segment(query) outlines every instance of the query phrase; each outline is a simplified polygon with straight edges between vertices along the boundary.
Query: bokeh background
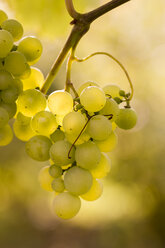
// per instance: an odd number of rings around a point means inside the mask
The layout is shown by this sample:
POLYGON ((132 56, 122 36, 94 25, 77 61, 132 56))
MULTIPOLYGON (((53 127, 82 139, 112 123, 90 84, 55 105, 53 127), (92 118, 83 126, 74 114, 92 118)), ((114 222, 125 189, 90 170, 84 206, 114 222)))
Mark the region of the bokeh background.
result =
MULTIPOLYGON (((7 248, 122 248, 165 248, 165 0, 133 0, 107 14, 93 23, 89 32, 81 41, 77 49, 77 56, 82 57, 96 51, 106 51, 111 53, 119 59, 126 67, 134 83, 135 93, 132 103, 138 114, 138 124, 132 131, 117 130, 119 140, 117 148, 109 154, 112 161, 112 171, 104 181, 104 192, 102 197, 94 202, 83 203, 80 213, 73 219, 68 221, 62 221, 55 217, 50 208, 52 196, 40 188, 37 178, 40 168, 48 163, 36 163, 26 155, 23 141, 19 141, 15 138, 11 144, 6 147, 0 149, 0 248, 7 248)), ((25 35, 36 35, 41 39, 44 49, 43 55, 37 65, 46 75, 64 43, 71 29, 69 24, 71 20, 65 8, 64 0, 0 0, 0 8, 6 11, 10 18, 16 18, 24 25, 25 35)), ((129 86, 124 74, 114 62, 101 56, 94 58, 83 64, 74 64, 72 78, 76 88, 86 81, 91 80, 103 85, 110 83, 118 83, 124 90, 129 90, 129 86)), ((81 12, 89 11, 108 1, 102 0, 74 0, 76 8, 81 12)), ((51 90, 63 88, 65 80, 65 62, 56 78, 51 90)))

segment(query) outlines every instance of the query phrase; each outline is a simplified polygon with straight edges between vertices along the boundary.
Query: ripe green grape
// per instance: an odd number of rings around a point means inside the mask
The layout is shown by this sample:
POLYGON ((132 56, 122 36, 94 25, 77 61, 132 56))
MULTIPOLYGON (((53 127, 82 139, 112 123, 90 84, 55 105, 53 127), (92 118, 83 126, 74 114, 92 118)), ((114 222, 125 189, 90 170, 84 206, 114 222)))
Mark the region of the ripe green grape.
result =
POLYGON ((4 70, 0 70, 0 90, 5 90, 9 88, 13 83, 14 80, 11 74, 8 72, 4 70))
POLYGON ((20 94, 23 92, 23 85, 21 80, 17 78, 15 79, 14 80, 12 85, 17 89, 19 95, 20 94))
POLYGON ((0 10, 0 26, 6 19, 7 21, 8 17, 6 13, 2 10, 0 10))
POLYGON ((9 117, 10 120, 16 113, 17 109, 16 103, 14 102, 10 103, 6 103, 2 101, 1 103, 0 101, 0 107, 4 108, 8 113, 9 117))
POLYGON ((50 137, 53 142, 56 142, 60 140, 64 140, 65 136, 64 132, 63 132, 59 129, 55 130, 50 136, 50 137))
POLYGON ((87 82, 83 84, 79 87, 78 92, 77 90, 79 97, 81 93, 85 88, 87 88, 89 86, 95 86, 99 87, 100 86, 96 83, 92 82, 88 81, 90 82, 87 82))
POLYGON ((112 125, 110 121, 105 117, 101 115, 96 115, 91 118, 88 124, 87 129, 88 132, 91 137, 96 140, 104 140, 108 138, 112 130, 112 125))
POLYGON ((21 24, 21 22, 20 24, 17 20, 11 19, 7 19, 9 20, 5 20, 1 25, 2 29, 6 30, 11 33, 11 34, 13 37, 14 41, 17 41, 22 38, 23 34, 23 28, 21 24))
POLYGON ((119 112, 119 107, 117 103, 112 98, 108 98, 106 99, 106 103, 102 110, 99 113, 99 114, 107 116, 109 118, 111 114, 112 116, 111 121, 115 121, 119 112))
POLYGON ((32 62, 34 61, 40 57, 42 53, 42 48, 43 50, 41 42, 36 37, 30 36, 28 37, 26 37, 21 40, 18 46, 18 51, 19 51, 24 54, 28 62, 32 62))
POLYGON ((109 152, 113 150, 116 146, 118 141, 116 133, 113 131, 112 131, 109 137, 106 139, 102 141, 94 140, 94 141, 99 148, 101 152, 109 152))
POLYGON ((5 146, 9 144, 12 140, 13 139, 13 135, 11 127, 7 124, 1 128, 0 129, 0 146, 5 146))
POLYGON ((105 86, 104 85, 103 89, 105 93, 107 96, 111 96, 112 98, 119 97, 120 99, 119 91, 121 90, 119 86, 115 84, 110 84, 105 86))
POLYGON ((64 140, 60 140, 60 141, 55 142, 52 146, 50 150, 50 157, 55 164, 59 166, 67 165, 74 162, 75 148, 73 147, 71 151, 70 156, 72 158, 68 158, 68 154, 71 147, 71 144, 68 142, 64 140))
POLYGON ((101 153, 101 159, 97 166, 90 171, 93 177, 96 178, 102 178, 106 177, 109 172, 111 168, 111 161, 107 154, 103 153, 101 153))
MULTIPOLYGON (((22 80, 24 80, 30 77, 31 73, 31 68, 29 64, 27 63, 25 64, 26 68, 25 71, 18 77, 22 80)), ((37 88, 35 87, 29 87, 32 88, 37 88)), ((30 88, 27 88, 23 90, 29 89, 30 88)))
POLYGON ((126 129, 131 129, 136 125, 137 121, 137 116, 135 110, 131 108, 123 108, 121 109, 120 109, 119 113, 115 122, 116 122, 117 126, 123 129, 128 130, 126 129))
POLYGON ((9 116, 7 111, 5 110, 7 109, 3 109, 5 108, 0 107, 0 128, 1 128, 7 124, 9 120, 9 116))
POLYGON ((93 178, 92 177, 91 173, 87 170, 84 169, 77 166, 74 166, 67 171, 64 176, 64 183, 66 190, 67 190, 71 193, 75 195, 81 195, 89 191, 92 185, 93 178))
POLYGON ((62 172, 62 168, 54 164, 49 167, 49 171, 50 175, 54 178, 57 178, 61 176, 63 171, 62 172))
POLYGON ((93 179, 93 183, 89 191, 86 193, 80 196, 85 200, 88 201, 94 201, 98 199, 102 194, 103 190, 103 186, 101 181, 99 180, 93 179))
POLYGON ((13 41, 14 43, 12 35, 7 31, 5 30, 0 30, 0 58, 2 58, 6 57, 8 53, 9 53, 13 46, 13 41))
POLYGON ((75 145, 78 146, 76 145, 80 145, 88 141, 89 141, 90 137, 90 136, 87 131, 84 131, 77 140, 78 135, 74 135, 65 133, 65 136, 68 141, 72 144, 76 141, 75 145))
POLYGON ((92 112, 97 112, 101 110, 104 106, 106 102, 106 99, 104 91, 100 88, 96 86, 89 86, 82 91, 80 95, 80 101, 81 103, 87 111, 92 112))
POLYGON ((52 143, 49 138, 41 135, 39 135, 32 137, 26 144, 26 151, 29 156, 35 160, 40 161, 45 161, 49 160, 50 157, 49 152, 50 148, 52 144, 52 143))
POLYGON ((50 112, 46 111, 41 111, 37 113, 36 113, 32 119, 31 124, 32 129, 38 134, 42 134, 43 135, 48 136, 52 133, 57 129, 58 125, 56 121, 56 117, 50 112))
POLYGON ((63 192, 65 188, 64 184, 64 180, 61 178, 57 178, 53 180, 51 186, 52 184, 52 189, 57 192, 62 193, 63 192))
POLYGON ((24 79, 23 80, 23 86, 24 90, 30 89, 34 89, 38 87, 41 88, 44 82, 44 76, 42 72, 37 68, 33 67, 31 67, 31 72, 28 78, 24 79))
POLYGON ((14 52, 10 52, 5 59, 5 61, 4 68, 8 71, 15 76, 20 76, 26 69, 26 60, 25 56, 21 53, 17 51, 12 51, 14 52))
POLYGON ((72 218, 77 215, 77 214, 79 211, 81 206, 81 202, 79 197, 73 195, 67 192, 65 192, 56 196, 53 202, 53 209, 57 216, 63 219, 68 219, 72 218))
POLYGON ((49 173, 49 166, 46 166, 44 167, 40 170, 38 178, 41 188, 47 191, 53 192, 51 191, 53 191, 52 187, 51 183, 52 185, 53 178, 49 173))
POLYGON ((8 89, 2 91, 0 95, 2 100, 6 103, 12 103, 16 101, 18 97, 19 93, 17 88, 13 86, 8 88, 8 89))
POLYGON ((35 89, 30 89, 21 93, 18 98, 17 103, 18 108, 19 112, 20 112, 24 115, 30 117, 34 116, 36 113, 41 111, 45 109, 46 107, 46 100, 43 94, 37 90, 35 89))
POLYGON ((101 153, 99 149, 95 143, 91 141, 89 141, 77 146, 75 154, 75 159, 77 163, 77 165, 85 169, 92 169, 97 166, 97 165, 100 161, 101 157, 101 153))
POLYGON ((57 90, 59 91, 55 91, 49 95, 48 100, 48 106, 51 112, 54 114, 58 115, 63 116, 67 114, 72 111, 73 107, 73 99, 71 95, 67 92, 62 90, 57 90))

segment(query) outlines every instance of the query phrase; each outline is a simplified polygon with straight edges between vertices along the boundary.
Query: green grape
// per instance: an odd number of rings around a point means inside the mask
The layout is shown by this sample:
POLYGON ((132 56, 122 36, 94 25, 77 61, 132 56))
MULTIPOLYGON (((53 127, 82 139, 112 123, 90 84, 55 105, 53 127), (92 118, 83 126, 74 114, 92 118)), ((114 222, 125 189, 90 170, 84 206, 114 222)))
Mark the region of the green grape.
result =
POLYGON ((62 176, 62 172, 63 172, 61 167, 58 166, 54 164, 49 167, 49 171, 50 175, 54 178, 58 178, 58 177, 62 176))
POLYGON ((84 169, 77 166, 74 166, 67 171, 64 176, 64 183, 66 190, 67 190, 71 193, 75 195, 81 195, 89 191, 92 185, 93 178, 92 177, 91 173, 87 170, 84 169))
POLYGON ((111 117, 110 115, 112 115, 111 122, 112 121, 115 121, 119 112, 119 107, 115 100, 112 99, 112 98, 108 98, 106 99, 106 103, 102 110, 98 113, 100 114, 109 117, 107 118, 111 117))
POLYGON ((98 199, 102 194, 103 190, 103 186, 101 181, 99 180, 93 179, 93 183, 89 191, 86 193, 80 196, 85 200, 88 201, 94 201, 98 199))
POLYGON ((106 176, 107 176, 107 175, 109 172, 111 168, 111 161, 107 154, 103 153, 101 155, 101 159, 98 165, 90 171, 91 173, 94 178, 102 178, 106 176))
POLYGON ((7 124, 1 128, 0 129, 0 146, 5 146, 9 144, 12 140, 13 139, 13 135, 11 127, 7 124))
POLYGON ((53 178, 49 173, 49 166, 46 166, 44 167, 40 170, 38 178, 41 188, 47 191, 53 192, 51 191, 53 191, 52 187, 51 183, 52 185, 53 178))
POLYGON ((23 92, 23 84, 21 80, 16 78, 15 80, 14 78, 13 85, 17 90, 19 95, 20 94, 23 92))
POLYGON ((73 99, 71 95, 67 92, 62 90, 57 90, 59 91, 55 91, 49 95, 48 100, 48 107, 52 113, 58 115, 63 116, 67 114, 72 111, 73 107, 73 99))
POLYGON ((63 122, 63 128, 66 133, 72 135, 77 135, 81 132, 85 125, 87 121, 87 119, 84 115, 79 112, 71 112, 69 113, 64 117, 63 122))
POLYGON ((70 152, 71 145, 70 143, 64 140, 60 140, 60 141, 55 142, 52 146, 50 150, 50 157, 55 164, 59 166, 67 165, 74 162, 74 160, 75 148, 73 147, 70 153, 70 159, 68 156, 69 150, 70 152))
POLYGON ((37 113, 36 113, 32 119, 31 124, 32 129, 38 134, 39 134, 43 135, 48 136, 52 133, 57 129, 58 125, 56 121, 56 117, 50 112, 46 111, 41 111, 37 113))
POLYGON ((9 53, 13 46, 13 41, 14 43, 12 35, 7 31, 5 30, 0 30, 0 58, 2 58, 6 57, 8 53, 9 53))
POLYGON ((40 41, 40 40, 35 37, 31 36, 27 37, 24 37, 20 42, 18 46, 18 51, 19 51, 24 54, 28 62, 32 62, 39 58, 41 56, 43 48, 42 49, 42 45, 40 41))
MULTIPOLYGON (((63 114, 63 116, 57 115, 56 116, 56 120, 58 124, 58 125, 62 127, 64 116, 63 114)), ((64 130, 63 129, 63 131, 64 131, 64 130)))
POLYGON ((93 139, 98 140, 104 140, 108 138, 112 130, 112 125, 110 121, 105 117, 101 115, 94 115, 90 120, 87 127, 87 130, 89 134, 93 139))
POLYGON ((17 103, 18 108, 19 112, 20 112, 24 115, 30 117, 34 116, 36 113, 41 111, 45 109, 46 107, 46 101, 45 97, 42 93, 35 89, 30 89, 21 93, 18 98, 17 103))
POLYGON ((50 148, 52 144, 49 138, 46 137, 41 135, 40 135, 32 137, 30 140, 27 141, 26 146, 26 151, 29 156, 33 159, 39 161, 45 161, 49 160, 50 157, 49 152, 50 148))
MULTIPOLYGON (((31 68, 29 64, 27 63, 25 64, 26 68, 25 70, 19 77, 20 79, 25 80, 30 77, 31 73, 31 68)), ((24 90, 32 88, 37 88, 35 87, 28 87, 30 88, 26 87, 28 88, 24 88, 24 90)))
POLYGON ((14 41, 17 41, 22 38, 23 34, 23 28, 21 24, 21 22, 20 24, 17 20, 11 19, 7 19, 9 20, 5 20, 1 25, 2 29, 6 30, 6 31, 10 32, 13 37, 14 41))
POLYGON ((26 59, 24 55, 17 51, 12 51, 14 52, 10 52, 5 59, 5 63, 4 66, 5 70, 6 70, 15 76, 20 76, 26 69, 26 59))
POLYGON ((1 94, 1 99, 6 103, 12 103, 16 101, 18 97, 19 93, 18 94, 18 89, 15 87, 13 86, 7 89, 2 91, 1 94))
POLYGON ((16 115, 17 107, 15 102, 10 103, 6 103, 2 101, 1 103, 0 101, 0 107, 4 108, 8 113, 9 117, 10 120, 12 117, 14 117, 15 113, 16 115))
POLYGON ((69 219, 74 217, 75 216, 76 216, 79 211, 81 206, 81 202, 79 197, 73 195, 67 192, 64 192, 56 196, 53 202, 53 209, 57 216, 63 219, 69 219))
POLYGON ((115 122, 116 122, 117 126, 121 128, 126 130, 131 129, 136 125, 137 121, 137 115, 134 109, 130 108, 124 108, 120 109, 119 113, 115 122))
POLYGON ((6 13, 2 10, 0 10, 0 26, 6 19, 7 21, 8 17, 6 13))
POLYGON ((119 91, 121 90, 119 86, 115 84, 110 84, 105 86, 104 85, 103 89, 105 93, 107 96, 111 96, 112 98, 119 97, 120 99, 119 91))
POLYGON ((75 146, 76 145, 80 145, 88 141, 89 141, 90 137, 90 135, 86 132, 88 131, 86 131, 82 133, 78 139, 77 140, 78 135, 74 135, 65 133, 65 136, 68 141, 73 144, 75 141, 76 140, 75 146))
POLYGON ((107 139, 102 141, 94 140, 94 141, 102 153, 103 152, 109 152, 113 150, 116 146, 118 141, 116 133, 113 130, 110 135, 107 139))
POLYGON ((50 137, 53 142, 56 142, 60 140, 64 140, 65 136, 64 132, 63 132, 59 129, 55 130, 50 136, 50 137))
POLYGON ((81 85, 79 88, 77 92, 80 97, 81 92, 86 88, 89 86, 95 86, 99 87, 100 86, 96 83, 92 82, 88 81, 90 82, 87 82, 81 85))
POLYGON ((9 120, 9 116, 7 111, 5 110, 7 109, 3 109, 5 108, 0 107, 0 128, 1 128, 7 124, 9 120))
POLYGON ((89 86, 82 91, 80 95, 80 101, 81 103, 87 111, 92 112, 97 112, 101 110, 104 106, 106 102, 106 99, 104 91, 100 88, 96 86, 89 86))
POLYGON ((41 89, 42 85, 43 87, 44 81, 44 76, 42 72, 37 68, 33 67, 31 67, 31 72, 29 77, 23 80, 23 86, 24 90, 30 89, 34 89, 38 87, 39 88, 41 89))
POLYGON ((4 70, 0 70, 0 90, 5 90, 9 88, 13 83, 14 80, 11 74, 8 72, 4 70))
POLYGON ((94 142, 90 141, 89 141, 77 146, 75 154, 75 159, 77 163, 77 165, 83 168, 88 169, 92 169, 97 166, 97 165, 100 161, 101 157, 101 153, 97 146, 94 142))
POLYGON ((63 192, 65 188, 64 184, 64 180, 61 178, 57 178, 53 180, 51 186, 52 184, 52 189, 57 192, 62 193, 63 192))

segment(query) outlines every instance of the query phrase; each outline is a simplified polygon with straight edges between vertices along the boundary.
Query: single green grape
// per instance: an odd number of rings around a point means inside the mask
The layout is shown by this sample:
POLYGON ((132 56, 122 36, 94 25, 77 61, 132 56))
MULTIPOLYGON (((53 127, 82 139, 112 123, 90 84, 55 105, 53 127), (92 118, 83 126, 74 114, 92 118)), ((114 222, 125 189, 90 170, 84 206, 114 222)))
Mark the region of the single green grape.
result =
POLYGON ((14 118, 15 113, 16 115, 17 107, 15 102, 10 103, 6 103, 2 101, 0 103, 0 107, 4 108, 8 113, 9 117, 10 120, 13 116, 14 118))
POLYGON ((12 84, 13 86, 13 82, 14 80, 11 74, 11 73, 8 72, 4 70, 0 70, 0 90, 4 90, 8 89, 12 84))
POLYGON ((38 178, 41 188, 47 191, 51 192, 53 191, 52 186, 53 177, 49 174, 49 166, 46 166, 44 167, 40 170, 38 178))
POLYGON ((65 139, 65 135, 64 132, 59 129, 55 130, 50 136, 51 140, 54 142, 56 142, 60 140, 64 140, 65 139))
POLYGON ((102 178, 106 177, 109 172, 111 168, 111 161, 107 154, 105 153, 101 153, 101 159, 97 166, 91 170, 90 171, 93 177, 96 178, 102 178))
POLYGON ((1 128, 7 124, 9 120, 9 116, 7 111, 5 110, 7 109, 3 109, 5 108, 0 107, 0 128, 1 128))
POLYGON ((86 88, 89 86, 95 86, 99 87, 99 85, 97 83, 93 82, 90 82, 90 81, 83 84, 79 87, 77 92, 80 97, 81 92, 86 88))
POLYGON ((116 122, 117 126, 121 128, 126 130, 131 129, 136 125, 137 121, 137 115, 134 109, 130 108, 124 108, 120 109, 119 113, 115 122, 116 122))
POLYGON ((112 99, 112 98, 108 98, 106 99, 106 103, 102 110, 98 113, 101 115, 103 115, 107 117, 108 118, 112 117, 111 118, 111 122, 115 121, 119 112, 119 107, 115 100, 112 99))
POLYGON ((62 172, 63 172, 62 168, 54 164, 49 167, 49 171, 50 175, 54 178, 58 178, 58 177, 62 176, 62 172))
POLYGON ((9 142, 10 144, 13 138, 13 133, 11 127, 7 124, 1 128, 0 129, 0 146, 5 146, 9 144, 9 142))
POLYGON ((8 30, 6 31, 10 32, 13 37, 14 41, 17 41, 22 38, 23 34, 23 27, 21 23, 20 24, 17 20, 11 19, 7 19, 9 20, 5 20, 1 25, 1 26, 3 30, 8 30))
POLYGON ((6 57, 8 53, 9 53, 13 46, 13 42, 14 42, 12 35, 10 34, 11 33, 5 30, 0 30, 0 58, 2 58, 6 57))
POLYGON ((61 178, 57 178, 53 180, 51 186, 52 184, 52 189, 55 191, 59 193, 62 193, 63 192, 65 188, 64 184, 64 180, 61 178))
POLYGON ((101 196, 103 192, 103 186, 101 181, 99 180, 93 179, 93 183, 89 191, 86 193, 80 196, 85 200, 88 201, 94 201, 101 197, 101 196))
POLYGON ((112 98, 119 97, 120 99, 119 91, 121 90, 119 86, 115 84, 109 84, 105 86, 104 85, 103 89, 105 93, 107 96, 111 96, 112 98))
POLYGON ((31 67, 31 72, 29 76, 30 77, 28 77, 24 79, 23 80, 23 86, 24 90, 30 89, 34 89, 38 87, 39 88, 41 89, 42 85, 43 87, 44 81, 44 77, 43 73, 39 69, 35 67, 31 67))
POLYGON ((2 10, 0 10, 0 26, 6 19, 7 21, 8 17, 6 13, 2 10))
POLYGON ((17 88, 13 86, 8 88, 8 89, 2 91, 0 95, 1 95, 1 99, 6 103, 12 103, 16 101, 18 97, 19 93, 17 88))
POLYGON ((112 131, 108 138, 102 141, 94 140, 95 144, 97 145, 101 152, 109 152, 113 150, 117 145, 118 139, 116 133, 113 131, 112 131))

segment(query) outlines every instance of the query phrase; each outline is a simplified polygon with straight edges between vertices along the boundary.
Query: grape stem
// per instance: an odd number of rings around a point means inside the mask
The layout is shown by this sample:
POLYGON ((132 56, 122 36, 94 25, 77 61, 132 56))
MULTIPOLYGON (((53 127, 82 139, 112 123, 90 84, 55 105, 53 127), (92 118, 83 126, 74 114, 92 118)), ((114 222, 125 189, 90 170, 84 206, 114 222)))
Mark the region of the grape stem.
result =
POLYGON ((46 79, 40 91, 46 94, 54 80, 57 73, 64 60, 71 49, 74 48, 74 50, 81 39, 88 31, 92 22, 101 16, 115 8, 127 2, 132 1, 130 0, 113 0, 90 12, 83 14, 78 13, 75 9, 72 0, 65 0, 66 6, 67 9, 69 14, 73 19, 72 23, 70 24, 74 25, 68 38, 63 48, 59 54, 52 67, 46 78, 46 79))

